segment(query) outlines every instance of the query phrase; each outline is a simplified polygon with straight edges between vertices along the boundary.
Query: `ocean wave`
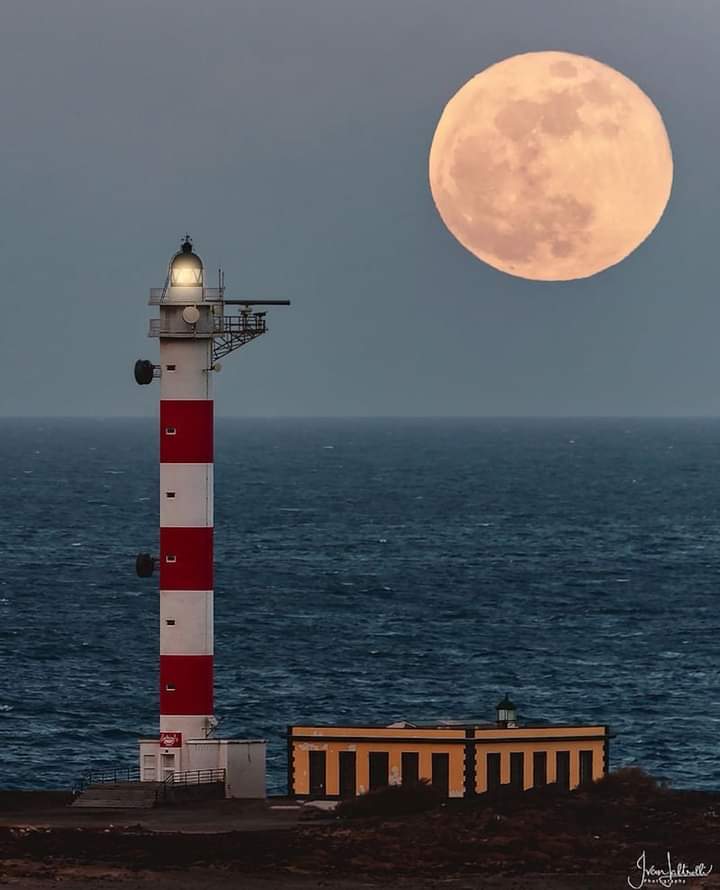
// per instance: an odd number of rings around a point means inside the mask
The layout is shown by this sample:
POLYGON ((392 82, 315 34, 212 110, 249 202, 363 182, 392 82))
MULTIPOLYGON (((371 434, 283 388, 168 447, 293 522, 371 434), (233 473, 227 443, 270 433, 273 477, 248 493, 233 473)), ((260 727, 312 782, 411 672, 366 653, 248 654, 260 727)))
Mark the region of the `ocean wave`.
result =
MULTIPOLYGON (((416 723, 473 714, 479 720, 493 720, 495 705, 507 690, 528 721, 609 723, 615 730, 612 763, 660 763, 676 785, 712 787, 720 705, 716 701, 716 567, 710 555, 718 541, 719 476, 681 471, 680 466, 714 467, 720 424, 633 422, 631 437, 622 422, 523 425, 519 422, 301 422, 217 423, 215 634, 218 713, 225 717, 222 730, 270 738, 268 787, 281 791, 284 779, 283 727, 296 720, 388 723, 399 713, 416 723), (352 440, 352 461, 318 460, 329 437, 343 455, 352 440), (576 463, 567 464, 567 438, 575 438, 576 463)), ((32 782, 72 781, 80 764, 99 759, 136 761, 138 738, 157 725, 158 582, 135 582, 134 554, 157 547, 156 523, 145 520, 158 483, 154 422, 119 422, 94 428, 92 457, 82 427, 47 424, 55 452, 24 472, 33 437, 19 429, 0 440, 0 457, 8 472, 0 497, 0 535, 11 557, 3 568, 0 636, 12 703, 0 709, 12 734, 2 779, 7 785, 29 775, 26 752, 33 750, 32 782)))

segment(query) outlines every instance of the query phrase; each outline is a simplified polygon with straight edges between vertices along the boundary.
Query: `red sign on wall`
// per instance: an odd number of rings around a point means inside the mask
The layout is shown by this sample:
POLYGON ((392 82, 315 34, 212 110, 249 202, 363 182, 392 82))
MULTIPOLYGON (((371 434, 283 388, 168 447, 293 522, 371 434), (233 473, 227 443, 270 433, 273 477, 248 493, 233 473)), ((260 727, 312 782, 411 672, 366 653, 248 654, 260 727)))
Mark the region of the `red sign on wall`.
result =
POLYGON ((182 747, 182 733, 178 732, 161 732, 159 742, 161 748, 177 748, 182 747))

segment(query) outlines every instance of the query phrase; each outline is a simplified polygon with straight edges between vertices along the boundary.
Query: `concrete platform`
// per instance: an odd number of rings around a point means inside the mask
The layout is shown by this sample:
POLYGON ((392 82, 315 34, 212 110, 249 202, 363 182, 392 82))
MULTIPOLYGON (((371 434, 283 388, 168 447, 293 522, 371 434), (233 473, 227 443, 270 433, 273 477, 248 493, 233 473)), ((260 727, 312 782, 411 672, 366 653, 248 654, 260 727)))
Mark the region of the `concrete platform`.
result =
POLYGON ((70 828, 131 827, 158 833, 189 832, 203 834, 246 831, 289 830, 302 821, 303 808, 293 798, 273 797, 264 800, 226 799, 180 803, 170 806, 148 808, 100 807, 78 807, 71 804, 71 795, 58 793, 56 802, 48 793, 28 792, 0 793, 0 826, 30 828, 70 828))

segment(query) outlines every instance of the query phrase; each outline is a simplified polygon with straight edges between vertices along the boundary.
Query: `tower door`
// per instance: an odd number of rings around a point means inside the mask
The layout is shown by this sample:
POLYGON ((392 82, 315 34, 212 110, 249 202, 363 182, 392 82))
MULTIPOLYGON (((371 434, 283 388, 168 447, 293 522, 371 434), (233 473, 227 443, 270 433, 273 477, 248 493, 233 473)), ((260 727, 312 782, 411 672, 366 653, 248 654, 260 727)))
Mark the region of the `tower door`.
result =
POLYGON ((326 792, 326 751, 309 751, 309 792, 311 795, 324 796, 326 792))
POLYGON ((443 797, 449 797, 449 753, 432 753, 432 785, 443 797))
POLYGON ((356 793, 356 752, 352 751, 341 751, 339 754, 339 792, 341 798, 348 798, 355 797, 356 793))

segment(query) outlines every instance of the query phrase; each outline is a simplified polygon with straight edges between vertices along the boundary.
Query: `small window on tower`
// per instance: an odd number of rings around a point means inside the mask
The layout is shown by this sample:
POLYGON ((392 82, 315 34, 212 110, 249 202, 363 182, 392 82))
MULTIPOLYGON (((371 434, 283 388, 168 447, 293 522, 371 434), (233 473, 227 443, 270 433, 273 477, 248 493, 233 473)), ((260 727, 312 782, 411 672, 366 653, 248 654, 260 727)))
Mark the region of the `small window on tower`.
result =
POLYGON ((169 364, 167 365, 166 366, 166 370, 169 371, 174 372, 176 369, 176 364, 169 364))
POLYGON ((176 622, 177 621, 173 618, 167 618, 166 621, 166 625, 171 626, 175 626, 176 622))
POLYGON ((174 683, 167 683, 165 689, 168 692, 172 692, 176 691, 176 687, 174 683))
POLYGON ((176 556, 174 555, 166 555, 166 563, 176 563, 176 556))
POLYGON ((176 428, 174 427, 166 427, 165 430, 165 434, 169 436, 173 436, 176 435, 176 428))
POLYGON ((167 491, 166 493, 166 497, 170 499, 174 499, 176 495, 177 494, 173 491, 167 491))

